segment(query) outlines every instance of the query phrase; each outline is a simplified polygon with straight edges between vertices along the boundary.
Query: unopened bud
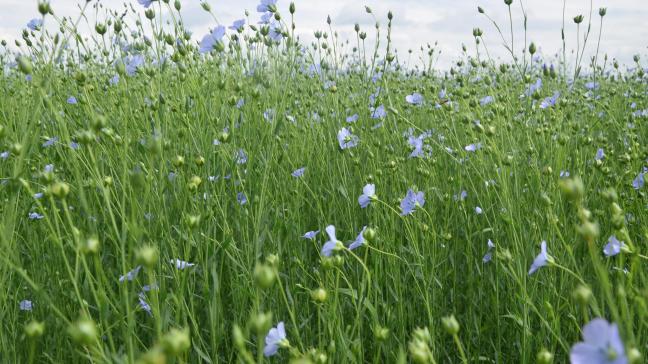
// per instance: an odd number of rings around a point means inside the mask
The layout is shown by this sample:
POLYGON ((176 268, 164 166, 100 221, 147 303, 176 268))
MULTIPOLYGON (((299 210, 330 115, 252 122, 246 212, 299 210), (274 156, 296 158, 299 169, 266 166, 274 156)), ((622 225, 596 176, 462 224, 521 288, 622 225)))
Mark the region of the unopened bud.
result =
POLYGON ((80 319, 76 322, 69 328, 68 332, 72 338, 77 344, 85 346, 89 345, 94 343, 97 339, 98 334, 96 326, 93 320, 84 317, 80 319))
POLYGON ((188 350, 190 348, 191 342, 189 333, 189 329, 185 329, 181 330, 177 329, 172 329, 162 338, 161 343, 163 350, 169 355, 173 356, 177 356, 188 350))
POLYGON ((60 199, 63 199, 69 194, 70 188, 68 184, 64 182, 57 182, 52 185, 51 185, 49 190, 52 195, 60 199))
POLYGON ((455 315, 450 315, 452 316, 447 316, 442 318, 442 324, 443 328, 448 334, 452 335, 456 335, 459 331, 460 327, 458 322, 454 316, 455 315))
POLYGON ((157 263, 159 255, 158 251, 155 247, 149 246, 144 246, 137 250, 136 255, 137 262, 142 265, 146 267, 150 268, 154 267, 157 263))
POLYGON ((588 305, 590 301, 592 296, 592 292, 590 288, 584 285, 580 285, 574 290, 573 295, 574 299, 580 304, 586 306, 584 305, 588 305))
POLYGON ((46 15, 51 12, 51 7, 48 1, 42 1, 38 3, 38 10, 41 15, 46 15))
POLYGON ((311 294, 311 298, 317 303, 322 303, 326 301, 328 296, 327 292, 326 290, 322 288, 318 288, 318 289, 312 291, 311 294))
POLYGON ((16 60, 20 71, 25 74, 31 74, 33 70, 33 67, 31 61, 25 56, 18 56, 16 60))
POLYGON ((549 364, 553 363, 553 361, 554 357, 552 353, 545 349, 543 349, 537 354, 536 361, 539 364, 549 364))
POLYGON ((82 248, 82 252, 90 255, 98 253, 100 246, 100 242, 98 238, 96 237, 88 237, 83 243, 82 248))
POLYGON ((45 326, 44 323, 36 321, 31 321, 24 328, 26 336, 29 338, 35 338, 39 337, 43 335, 45 330, 45 326))
POLYGON ((267 289, 271 287, 274 283, 276 276, 273 269, 269 266, 265 264, 256 264, 254 271, 254 278, 257 285, 259 287, 262 289, 267 289))
POLYGON ((573 202, 576 202, 581 200, 584 194, 584 186, 582 180, 578 177, 567 179, 561 181, 560 186, 561 190, 566 196, 569 199, 573 202))

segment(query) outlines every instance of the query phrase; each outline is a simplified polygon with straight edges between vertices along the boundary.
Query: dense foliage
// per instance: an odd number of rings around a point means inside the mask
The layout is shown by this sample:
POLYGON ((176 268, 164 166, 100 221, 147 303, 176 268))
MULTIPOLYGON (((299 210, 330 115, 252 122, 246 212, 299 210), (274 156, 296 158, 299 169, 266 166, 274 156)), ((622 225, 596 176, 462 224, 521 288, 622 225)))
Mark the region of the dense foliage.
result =
POLYGON ((648 350, 648 199, 644 182, 648 167, 648 87, 638 56, 636 66, 626 71, 597 55, 588 68, 577 63, 573 74, 565 59, 543 59, 533 46, 509 64, 489 59, 481 42, 482 30, 474 30, 476 54, 467 51, 449 72, 434 70, 435 48, 398 55, 390 41, 392 14, 375 30, 376 48, 366 46, 367 33, 356 27, 357 40, 342 41, 330 26, 306 46, 293 36, 294 4, 284 10, 290 20, 283 19, 274 1, 263 0, 259 7, 262 24, 247 16, 227 30, 219 26, 198 42, 183 29, 180 3, 142 1, 117 12, 88 1, 82 11, 98 13, 94 37, 78 36, 75 19, 59 19, 46 2, 39 5, 42 17, 30 23, 16 52, 6 48, 1 58, 6 71, 0 79, 0 213, 0 362, 123 363, 331 362, 502 363, 556 362, 639 363, 648 350), (45 31, 48 20, 57 23, 58 32, 45 31))

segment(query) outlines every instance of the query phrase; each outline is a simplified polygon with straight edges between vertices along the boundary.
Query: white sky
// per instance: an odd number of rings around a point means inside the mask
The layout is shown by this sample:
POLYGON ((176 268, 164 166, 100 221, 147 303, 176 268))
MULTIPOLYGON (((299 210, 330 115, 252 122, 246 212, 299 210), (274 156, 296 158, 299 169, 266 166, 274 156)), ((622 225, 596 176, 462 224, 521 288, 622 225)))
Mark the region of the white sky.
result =
MULTIPOLYGON (((297 8, 296 20, 298 33, 305 40, 310 40, 314 30, 326 28, 326 16, 331 15, 334 28, 342 38, 354 37, 353 26, 357 21, 369 35, 369 39, 373 37, 374 23, 371 17, 364 12, 364 5, 370 6, 384 27, 387 11, 392 9, 394 16, 393 42, 403 56, 408 49, 418 50, 422 44, 438 42, 442 53, 439 65, 447 66, 460 52, 462 42, 469 46, 469 51, 474 52, 472 29, 479 26, 482 30, 491 55, 508 59, 500 38, 492 24, 482 15, 477 13, 477 5, 481 6, 502 26, 505 37, 509 38, 507 6, 500 0, 327 0, 295 0, 297 8)), ((594 51, 599 30, 598 7, 608 7, 607 15, 604 19, 601 51, 619 59, 622 63, 631 64, 633 54, 645 55, 648 44, 648 0, 592 0, 594 5, 593 30, 588 49, 594 51)), ((528 14, 528 38, 536 43, 546 57, 561 49, 562 0, 523 0, 528 14)), ((36 0, 0 0, 0 39, 12 40, 19 38, 22 30, 30 19, 37 17, 36 0)), ((250 11, 252 19, 259 19, 256 10, 257 0, 208 0, 220 22, 227 24, 242 17, 245 9, 250 11)), ((215 25, 210 16, 201 9, 199 0, 181 0, 183 17, 188 28, 194 32, 194 38, 198 39, 215 25)), ((579 14, 588 15, 590 0, 567 0, 566 17, 567 50, 574 49, 576 44, 576 28, 571 18, 579 14)), ((72 16, 78 13, 77 0, 50 0, 54 10, 60 16, 72 16)), ((513 8, 516 26, 516 48, 520 51, 523 45, 522 38, 520 0, 514 0, 513 8)), ((123 10, 123 0, 100 0, 103 6, 123 10)), ((278 7, 285 19, 288 15, 288 0, 279 0, 278 7)), ((126 1, 133 1, 135 7, 143 12, 143 8, 133 0, 126 1)))

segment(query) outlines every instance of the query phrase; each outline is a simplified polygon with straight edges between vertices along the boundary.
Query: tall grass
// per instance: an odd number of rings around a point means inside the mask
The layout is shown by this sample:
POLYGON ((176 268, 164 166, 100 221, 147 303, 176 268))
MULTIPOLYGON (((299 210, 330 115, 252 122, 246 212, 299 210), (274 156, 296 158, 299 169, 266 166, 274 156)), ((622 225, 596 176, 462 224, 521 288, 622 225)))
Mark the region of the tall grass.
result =
MULTIPOLYGON (((141 363, 384 362, 450 363, 455 362, 532 363, 567 362, 573 344, 581 340, 581 327, 599 316, 618 325, 629 362, 640 363, 648 348, 647 199, 642 177, 648 166, 648 94, 641 64, 627 72, 592 61, 588 73, 577 64, 571 80, 559 60, 543 59, 532 51, 517 59, 511 36, 512 64, 475 58, 467 52, 448 73, 433 70, 434 49, 424 49, 422 65, 405 65, 390 39, 392 14, 374 29, 356 29, 357 39, 345 43, 332 27, 316 33, 316 43, 303 45, 294 35, 295 6, 268 9, 275 25, 258 25, 255 13, 240 31, 231 30, 205 54, 183 28, 181 4, 161 1, 145 9, 138 4, 118 12, 88 1, 81 12, 97 14, 96 34, 86 39, 76 33, 85 16, 65 21, 46 3, 38 5, 45 25, 25 32, 17 52, 6 48, 1 61, 7 69, 0 81, 0 150, 0 198, 0 363, 141 363), (265 357, 266 334, 280 322, 285 323, 286 339, 279 338, 277 355, 265 357), (402 215, 401 203, 409 189, 425 193, 410 215, 402 215), (322 254, 327 225, 335 225, 338 242, 329 257, 322 254), (343 127, 358 138, 357 146, 341 149, 337 135, 343 127), (545 266, 528 274, 544 240, 550 255, 545 266), (357 201, 366 184, 375 184, 376 194, 364 210, 357 201), (603 250, 612 234, 622 243, 619 255, 604 254, 603 250), (424 145, 417 157, 411 157, 416 139, 424 145), (364 40, 376 36, 375 49, 366 49, 364 40), (365 240, 358 249, 347 248, 356 239, 365 240), (314 240, 302 237, 307 231, 319 231, 314 240), (51 21, 61 29, 44 31, 51 21), (423 102, 409 102, 415 92, 423 102), (291 174, 304 166, 302 177, 291 174)), ((481 29, 474 34, 477 51, 483 46, 481 29)))

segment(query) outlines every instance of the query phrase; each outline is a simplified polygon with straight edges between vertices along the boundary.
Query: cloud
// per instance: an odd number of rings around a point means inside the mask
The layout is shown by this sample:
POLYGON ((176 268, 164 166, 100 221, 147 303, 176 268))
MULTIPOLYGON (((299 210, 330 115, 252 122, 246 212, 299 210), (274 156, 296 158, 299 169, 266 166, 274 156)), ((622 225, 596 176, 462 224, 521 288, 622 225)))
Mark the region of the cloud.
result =
MULTIPOLYGON (((421 45, 432 44, 437 41, 442 52, 441 65, 447 66, 460 55, 462 42, 474 53, 473 27, 480 27, 484 32, 484 38, 492 57, 511 58, 502 46, 502 39, 491 22, 476 11, 479 4, 502 28, 504 38, 509 42, 508 10, 501 0, 366 0, 362 2, 347 0, 295 0, 297 8, 296 19, 297 33, 306 44, 312 42, 314 30, 327 30, 326 17, 331 15, 333 29, 339 33, 341 40, 349 39, 355 45, 355 33, 352 29, 357 22, 368 35, 368 44, 373 44, 376 19, 381 25, 382 44, 386 33, 386 13, 391 10, 394 15, 392 35, 393 44, 403 55, 408 49, 419 50, 421 45), (371 8, 376 18, 365 12, 365 4, 371 8)), ((592 31, 588 49, 593 53, 599 30, 598 7, 608 6, 607 15, 604 19, 601 52, 617 58, 624 63, 630 63, 634 53, 645 53, 648 36, 648 27, 644 26, 648 15, 648 8, 643 0, 594 0, 592 31)), ((528 17, 527 42, 534 41, 547 56, 560 50, 562 46, 561 36, 563 1, 514 0, 512 11, 514 17, 515 49, 520 52, 524 44, 524 32, 521 5, 525 6, 528 17)), ((0 38, 10 40, 19 39, 22 30, 30 19, 38 16, 35 1, 13 0, 0 0, 0 38)), ((256 11, 257 0, 208 0, 219 21, 226 25, 242 17, 247 9, 253 22, 259 17, 256 11)), ((215 25, 214 19, 202 9, 198 0, 181 0, 183 21, 185 25, 197 39, 215 25)), ((589 15, 589 0, 571 0, 566 2, 565 15, 565 31, 568 49, 572 51, 576 43, 576 27, 571 19, 578 14, 589 15)), ((77 0, 50 0, 58 16, 74 16, 78 14, 77 0)), ((289 17, 287 0, 279 0, 279 9, 285 20, 289 17)), ((122 10, 122 2, 101 1, 102 6, 109 6, 122 10)), ((143 9, 135 0, 131 0, 134 8, 143 13, 143 9)), ((587 26, 581 25, 581 36, 587 26)))

